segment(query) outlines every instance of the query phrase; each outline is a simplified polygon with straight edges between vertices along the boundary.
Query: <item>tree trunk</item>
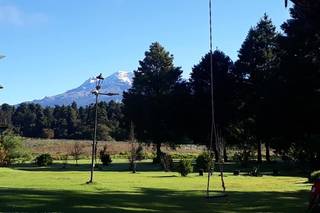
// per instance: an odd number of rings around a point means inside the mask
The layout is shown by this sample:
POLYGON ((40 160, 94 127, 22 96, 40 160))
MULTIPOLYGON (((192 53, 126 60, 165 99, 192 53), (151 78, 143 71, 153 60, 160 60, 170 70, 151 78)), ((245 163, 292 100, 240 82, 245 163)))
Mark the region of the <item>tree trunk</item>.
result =
POLYGON ((223 153, 224 157, 224 162, 227 162, 228 161, 227 150, 225 145, 224 147, 223 153))
POLYGON ((261 148, 262 144, 261 146, 261 140, 258 140, 258 151, 257 149, 258 153, 257 159, 259 164, 263 163, 262 162, 262 146, 261 148))
POLYGON ((265 143, 266 151, 266 160, 269 164, 271 162, 270 155, 270 143, 268 142, 265 143))
POLYGON ((161 159, 161 152, 162 154, 161 149, 161 142, 157 142, 156 145, 156 157, 158 161, 159 163, 161 159))
POLYGON ((213 149, 215 157, 215 162, 219 162, 219 153, 215 145, 214 147, 214 151, 213 149))

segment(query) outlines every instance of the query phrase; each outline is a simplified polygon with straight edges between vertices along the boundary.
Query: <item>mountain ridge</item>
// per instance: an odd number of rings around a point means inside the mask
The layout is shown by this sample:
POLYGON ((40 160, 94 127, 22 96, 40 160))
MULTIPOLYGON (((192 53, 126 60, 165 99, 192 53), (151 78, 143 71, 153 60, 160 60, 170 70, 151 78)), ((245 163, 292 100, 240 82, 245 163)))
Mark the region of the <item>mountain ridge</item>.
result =
MULTIPOLYGON (((84 106, 89 105, 95 102, 95 96, 91 92, 95 87, 96 77, 91 77, 83 82, 79 87, 72 89, 68 90, 65 92, 57 95, 51 96, 47 96, 41 99, 30 101, 29 103, 39 104, 44 107, 48 106, 63 105, 70 105, 74 102, 76 102, 78 106, 84 106)), ((119 93, 119 95, 113 96, 99 96, 99 100, 108 102, 112 100, 118 102, 122 101, 122 96, 123 92, 128 90, 131 87, 133 79, 133 73, 125 71, 119 71, 110 75, 104 79, 101 89, 101 92, 105 93, 110 92, 115 93, 119 93)))

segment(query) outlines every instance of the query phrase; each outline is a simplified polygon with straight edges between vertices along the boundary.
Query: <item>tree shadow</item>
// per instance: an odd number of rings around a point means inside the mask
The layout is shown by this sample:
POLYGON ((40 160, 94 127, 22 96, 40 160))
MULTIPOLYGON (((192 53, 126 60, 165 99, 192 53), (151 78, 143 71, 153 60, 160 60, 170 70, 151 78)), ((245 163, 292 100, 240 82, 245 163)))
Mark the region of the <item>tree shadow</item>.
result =
MULTIPOLYGON (((45 167, 39 167, 34 164, 30 163, 26 163, 24 164, 18 164, 11 166, 12 169, 28 171, 35 171, 41 172, 45 171, 60 172, 85 171, 89 171, 91 164, 79 164, 78 166, 74 164, 68 164, 64 166, 63 163, 55 163, 49 166, 45 167)), ((302 172, 294 165, 289 165, 285 163, 264 163, 260 165, 259 169, 262 175, 273 175, 273 170, 276 169, 280 172, 275 176, 307 177, 307 174, 302 172)), ((245 167, 236 162, 227 162, 224 166, 224 171, 231 174, 236 170, 240 170, 240 175, 248 175, 251 170, 255 167, 257 167, 257 163, 251 162, 245 167)), ((116 162, 106 166, 102 166, 101 164, 97 164, 94 171, 103 171, 126 172, 130 172, 128 162, 116 162)), ((136 167, 137 172, 159 171, 163 171, 160 165, 149 162, 137 162, 136 167)), ((220 172, 218 164, 214 169, 216 173, 220 172)), ((198 172, 195 169, 194 172, 198 172)))
MULTIPOLYGON (((62 163, 55 163, 49 166, 43 167, 39 167, 34 164, 28 163, 24 163, 26 164, 19 164, 11 166, 10 168, 18 170, 42 172, 44 171, 61 172, 82 171, 89 171, 91 165, 89 164, 78 164, 80 165, 70 164, 65 165, 62 163)), ((123 162, 125 163, 113 163, 107 166, 102 166, 101 164, 97 164, 95 167, 96 172, 97 171, 109 171, 122 172, 120 171, 126 172, 130 171, 129 168, 129 163, 123 162)), ((136 167, 136 171, 138 172, 153 171, 160 171, 162 170, 160 166, 158 165, 153 164, 150 162, 138 162, 136 167)))
MULTIPOLYGON (((281 176, 302 177, 307 177, 309 173, 307 173, 301 169, 302 165, 295 163, 296 164, 284 162, 273 162, 269 163, 265 162, 259 165, 256 161, 251 161, 246 164, 246 166, 243 165, 239 162, 226 162, 224 165, 224 171, 229 173, 233 173, 236 170, 240 170, 242 176, 243 175, 248 175, 250 171, 252 171, 253 168, 257 167, 262 175, 274 175, 274 170, 277 170, 278 174, 274 176, 281 176)), ((219 167, 218 164, 215 168, 215 172, 219 172, 219 167)))
POLYGON ((22 188, 0 188, 0 211, 9 212, 106 212, 110 213, 117 212, 172 212, 200 213, 225 212, 296 212, 305 212, 307 205, 308 191, 284 192, 242 192, 236 191, 228 192, 228 196, 224 198, 206 200, 204 191, 175 191, 163 189, 147 188, 137 188, 134 192, 126 191, 106 191, 102 190, 93 192, 46 190, 22 188))

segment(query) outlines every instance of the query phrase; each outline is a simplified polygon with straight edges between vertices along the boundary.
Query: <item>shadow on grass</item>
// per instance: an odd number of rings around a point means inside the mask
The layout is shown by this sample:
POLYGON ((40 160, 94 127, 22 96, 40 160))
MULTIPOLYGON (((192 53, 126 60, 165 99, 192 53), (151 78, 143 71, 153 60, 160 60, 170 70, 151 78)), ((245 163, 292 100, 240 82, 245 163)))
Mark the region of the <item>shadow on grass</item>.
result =
POLYGON ((89 193, 85 193, 78 191, 64 191, 17 188, 0 188, 0 211, 9 212, 106 212, 110 213, 117 212, 174 212, 198 213, 203 212, 261 212, 305 212, 307 205, 307 199, 308 195, 307 191, 287 192, 229 192, 228 197, 211 200, 205 199, 203 191, 185 191, 179 192, 161 189, 145 188, 140 188, 133 192, 102 191, 89 193))
MULTIPOLYGON (((38 172, 45 171, 59 172, 72 171, 89 171, 91 165, 89 164, 79 164, 78 166, 74 164, 68 164, 65 166, 61 163, 55 163, 51 165, 46 167, 38 167, 33 164, 18 164, 11 167, 12 169, 30 171, 40 171, 38 172)), ((113 163, 107 166, 103 166, 100 164, 96 165, 95 170, 98 171, 115 171, 119 172, 121 171, 128 172, 129 170, 129 163, 113 163)), ((136 171, 138 172, 153 171, 161 171, 161 169, 159 165, 152 164, 151 162, 141 162, 137 163, 136 171)))
MULTIPOLYGON (((236 170, 240 170, 241 174, 242 175, 246 175, 256 167, 258 168, 262 175, 273 175, 273 171, 277 169, 278 173, 276 176, 282 176, 303 177, 307 177, 308 175, 309 174, 302 170, 303 165, 297 163, 277 162, 273 162, 269 163, 265 162, 259 165, 256 161, 251 161, 245 166, 242 165, 238 162, 229 162, 225 163, 224 167, 224 171, 227 172, 232 173, 236 170)), ((219 170, 219 166, 217 165, 215 169, 216 172, 220 171, 219 170)))
MULTIPOLYGON (((276 176, 307 177, 307 174, 303 172, 299 169, 297 165, 290 164, 277 162, 278 163, 264 163, 259 166, 261 174, 264 175, 273 175, 273 171, 275 168, 280 173, 276 176)), ((38 167, 33 164, 18 164, 11 167, 13 169, 31 171, 51 171, 55 172, 76 171, 90 171, 90 164, 79 164, 78 166, 74 164, 68 164, 64 167, 62 163, 54 163, 53 165, 46 167, 38 167)), ((236 170, 240 170, 240 175, 246 175, 255 167, 257 167, 257 163, 251 161, 245 168, 236 162, 227 162, 224 166, 224 171, 230 173, 236 170)), ((129 162, 116 162, 104 167, 100 164, 96 165, 95 171, 104 171, 129 172, 129 162)), ((158 171, 162 171, 160 165, 154 164, 151 162, 137 162, 137 172, 158 171)), ((219 167, 217 164, 215 167, 215 172, 219 172, 219 167)), ((196 168, 193 172, 197 172, 196 168)))

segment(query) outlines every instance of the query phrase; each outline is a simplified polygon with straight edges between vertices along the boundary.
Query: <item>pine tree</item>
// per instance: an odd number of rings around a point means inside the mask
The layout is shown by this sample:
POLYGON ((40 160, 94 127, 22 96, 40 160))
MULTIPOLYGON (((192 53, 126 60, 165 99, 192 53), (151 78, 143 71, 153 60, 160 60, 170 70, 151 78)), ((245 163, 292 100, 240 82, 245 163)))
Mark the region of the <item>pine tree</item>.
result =
POLYGON ((145 52, 145 56, 143 60, 139 62, 140 65, 136 71, 134 71, 134 78, 132 88, 126 93, 124 93, 124 110, 128 119, 132 120, 135 123, 137 139, 148 142, 154 142, 157 146, 157 158, 160 158, 161 150, 161 143, 173 141, 175 135, 170 127, 171 111, 175 106, 172 105, 172 95, 178 82, 180 81, 182 72, 180 68, 174 66, 173 61, 174 60, 173 56, 158 43, 151 43, 149 50, 145 52))
POLYGON ((246 38, 239 51, 239 59, 236 63, 236 67, 238 78, 242 83, 242 96, 243 102, 247 104, 243 109, 244 116, 247 121, 247 126, 257 142, 258 152, 258 162, 261 163, 262 161, 261 145, 262 141, 268 133, 269 126, 265 126, 268 124, 266 115, 269 115, 268 110, 272 97, 272 89, 273 79, 279 62, 277 57, 278 47, 278 34, 275 27, 272 22, 266 14, 263 17, 255 27, 250 29, 246 38))
MULTIPOLYGON (((190 136, 197 144, 206 144, 209 148, 211 123, 211 88, 210 59, 212 56, 213 68, 213 93, 215 112, 216 127, 219 133, 221 133, 220 137, 226 137, 230 123, 231 124, 234 117, 235 102, 235 85, 233 69, 233 63, 229 57, 222 52, 217 50, 212 55, 209 53, 204 56, 200 62, 200 63, 194 66, 191 74, 190 83, 192 94, 192 114, 190 114, 191 123, 190 136)), ((216 149, 216 159, 218 159, 218 153, 216 149)))
MULTIPOLYGON (((308 159, 302 159, 320 162, 320 147, 319 143, 312 143, 314 135, 319 135, 320 131, 318 123, 320 118, 320 114, 319 110, 320 106, 320 17, 320 1, 316 0, 295 0, 293 8, 290 9, 291 19, 287 20, 282 26, 285 35, 281 37, 280 43, 282 51, 281 60, 281 78, 286 80, 283 81, 284 88, 283 95, 284 99, 282 103, 283 113, 282 125, 285 135, 289 142, 294 141, 297 149, 304 153, 308 153, 308 159)), ((290 144, 284 144, 283 146, 289 147, 290 144)))

